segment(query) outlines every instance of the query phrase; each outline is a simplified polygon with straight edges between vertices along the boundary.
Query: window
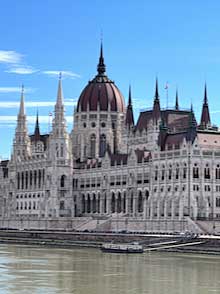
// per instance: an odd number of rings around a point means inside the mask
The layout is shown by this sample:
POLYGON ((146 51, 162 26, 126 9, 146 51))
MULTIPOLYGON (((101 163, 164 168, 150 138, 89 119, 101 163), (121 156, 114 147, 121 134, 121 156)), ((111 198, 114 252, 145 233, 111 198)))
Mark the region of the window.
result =
POLYGON ((204 170, 204 178, 206 179, 210 179, 210 169, 208 165, 209 164, 207 164, 204 170))
POLYGON ((218 165, 217 164, 216 171, 216 179, 220 179, 220 166, 218 165))
POLYGON ((92 134, 90 138, 90 154, 92 158, 95 158, 96 152, 96 138, 95 134, 92 134))
POLYGON ((199 169, 197 165, 198 164, 194 164, 193 171, 193 178, 199 178, 199 169))
POLYGON ((220 207, 220 197, 217 197, 216 200, 216 207, 220 207))
POLYGON ((106 136, 107 135, 103 134, 101 135, 100 136, 100 150, 99 154, 100 152, 100 157, 103 157, 105 155, 106 149, 106 136))
POLYGON ((60 181, 60 187, 63 188, 65 187, 65 182, 66 176, 64 175, 62 175, 60 181))

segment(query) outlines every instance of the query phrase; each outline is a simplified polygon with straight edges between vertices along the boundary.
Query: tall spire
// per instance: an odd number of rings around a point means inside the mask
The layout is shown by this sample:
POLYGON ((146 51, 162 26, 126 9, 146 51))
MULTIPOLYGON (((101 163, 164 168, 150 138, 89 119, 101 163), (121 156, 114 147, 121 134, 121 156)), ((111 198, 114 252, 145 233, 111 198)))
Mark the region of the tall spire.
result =
POLYGON ((134 120, 133 109, 132 104, 131 91, 131 87, 129 84, 129 91, 128 104, 126 114, 126 125, 130 128, 132 126, 134 126, 134 120))
POLYGON ((204 98, 202 110, 200 125, 200 128, 205 129, 210 126, 211 126, 211 122, 210 117, 208 104, 207 91, 207 87, 205 82, 204 97, 204 98))
POLYGON ((158 78, 156 78, 155 94, 154 100, 153 111, 153 119, 157 121, 158 121, 158 120, 160 117, 160 102, 159 98, 158 83, 158 78))
POLYGON ((39 125, 38 110, 37 112, 36 118, 35 129, 34 135, 35 141, 41 140, 40 139, 40 130, 39 125))
POLYGON ((176 89, 176 97, 175 106, 175 110, 179 110, 179 106, 178 97, 178 89, 176 89))
POLYGON ((159 100, 159 96, 158 87, 158 78, 156 78, 156 82, 155 93, 155 101, 156 99, 159 100))
POLYGON ((103 50, 103 45, 101 40, 100 54, 99 61, 97 68, 98 73, 99 75, 103 75, 105 73, 106 69, 106 67, 104 63, 103 50))
POLYGON ((58 90, 57 93, 57 105, 61 106, 62 104, 63 106, 63 98, 62 83, 62 74, 60 71, 59 76, 58 90))
POLYGON ((24 102, 24 85, 22 84, 21 94, 20 103, 19 116, 24 116, 25 115, 24 102))

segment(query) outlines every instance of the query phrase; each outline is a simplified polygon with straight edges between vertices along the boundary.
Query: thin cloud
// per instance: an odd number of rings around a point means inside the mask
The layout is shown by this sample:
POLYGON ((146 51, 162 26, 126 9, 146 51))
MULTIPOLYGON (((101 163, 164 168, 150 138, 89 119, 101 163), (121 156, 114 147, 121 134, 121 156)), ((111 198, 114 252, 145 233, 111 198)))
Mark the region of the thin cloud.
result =
POLYGON ((28 66, 24 66, 24 65, 22 66, 16 66, 9 69, 4 72, 10 73, 21 74, 25 75, 30 74, 32 74, 38 72, 39 70, 32 68, 34 67, 28 66))
POLYGON ((18 64, 20 63, 23 57, 23 55, 14 51, 8 51, 0 50, 0 63, 18 64))
POLYGON ((61 72, 63 77, 75 79, 75 78, 79 78, 82 77, 78 74, 71 71, 46 71, 42 71, 42 73, 51 77, 58 77, 60 73, 61 72))
MULTIPOLYGON (((21 88, 19 87, 0 87, 0 93, 19 93, 21 92, 21 88)), ((34 92, 35 89, 31 88, 25 88, 25 93, 30 93, 34 92)))
MULTIPOLYGON (((0 125, 10 125, 14 124, 14 126, 17 122, 17 116, 0 116, 0 125)), ((50 117, 48 113, 48 116, 39 116, 39 123, 42 124, 48 124, 49 119, 50 117)), ((35 124, 36 120, 36 116, 27 116, 27 123, 31 125, 31 124, 35 124)), ((65 118, 68 124, 73 122, 73 117, 71 116, 66 116, 65 118)))
MULTIPOLYGON (((29 108, 44 107, 54 107, 55 105, 55 101, 29 101, 25 102, 25 108, 29 108)), ((0 101, 0 108, 18 108, 20 104, 20 102, 18 101, 0 101)), ((68 106, 72 107, 76 105, 77 103, 77 101, 72 99, 68 99, 64 101, 64 105, 68 107, 68 106)))

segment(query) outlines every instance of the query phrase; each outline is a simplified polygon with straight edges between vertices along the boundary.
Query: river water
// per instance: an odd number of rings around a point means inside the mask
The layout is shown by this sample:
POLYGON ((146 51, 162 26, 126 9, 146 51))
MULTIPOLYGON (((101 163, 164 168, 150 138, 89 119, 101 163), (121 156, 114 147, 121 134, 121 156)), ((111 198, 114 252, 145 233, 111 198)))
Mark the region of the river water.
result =
POLYGON ((134 255, 130 255, 103 253, 96 249, 77 248, 69 249, 63 249, 43 247, 15 245, 5 245, 0 245, 0 294, 92 294, 143 294, 195 294, 220 293, 220 256, 197 255, 189 254, 163 253, 147 253, 134 255))

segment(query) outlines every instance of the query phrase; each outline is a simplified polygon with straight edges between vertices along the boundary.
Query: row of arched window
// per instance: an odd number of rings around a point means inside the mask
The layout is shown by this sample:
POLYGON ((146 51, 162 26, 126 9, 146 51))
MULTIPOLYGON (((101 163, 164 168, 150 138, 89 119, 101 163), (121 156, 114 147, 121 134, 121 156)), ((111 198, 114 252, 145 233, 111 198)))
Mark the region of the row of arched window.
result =
MULTIPOLYGON (((196 162, 193 167, 193 178, 195 179, 199 179, 201 176, 202 170, 197 164, 196 162)), ((211 179, 211 170, 209 164, 206 164, 206 165, 203 170, 204 172, 204 179, 211 179)), ((220 165, 218 164, 215 169, 215 179, 219 179, 220 181, 220 165)))
POLYGON ((17 175, 17 189, 20 190, 35 188, 41 188, 44 183, 45 179, 45 171, 44 169, 41 169, 37 170, 33 170, 18 172, 17 175))
MULTIPOLYGON (((106 136, 105 134, 101 134, 99 138, 99 156, 102 157, 105 155, 106 149, 106 136)), ((96 143, 97 139, 95 134, 92 134, 90 137, 90 156, 93 158, 97 157, 96 156, 96 143)))

